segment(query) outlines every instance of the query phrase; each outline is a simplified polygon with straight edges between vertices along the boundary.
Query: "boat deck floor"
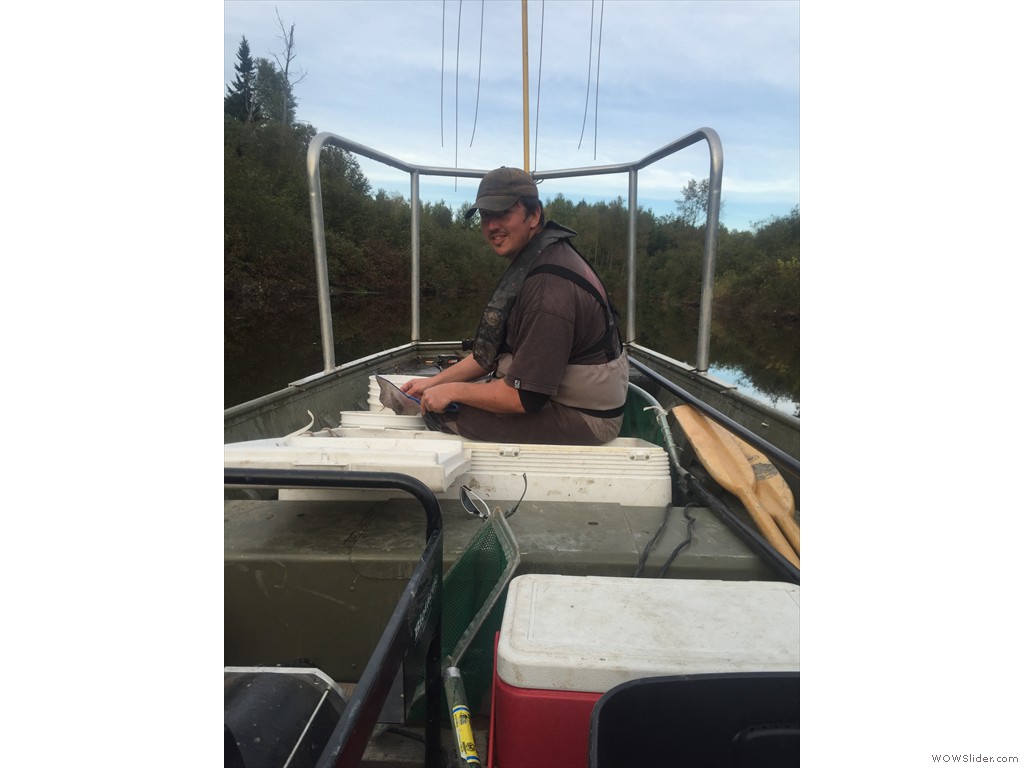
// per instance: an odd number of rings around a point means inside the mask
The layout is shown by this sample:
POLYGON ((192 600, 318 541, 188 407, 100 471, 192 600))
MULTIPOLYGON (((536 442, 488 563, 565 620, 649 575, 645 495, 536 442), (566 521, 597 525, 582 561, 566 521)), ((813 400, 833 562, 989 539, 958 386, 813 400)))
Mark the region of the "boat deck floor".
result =
MULTIPOLYGON (((347 500, 225 500, 225 666, 310 663, 324 671, 345 689, 353 689, 424 547, 427 520, 421 506, 411 498, 347 500)), ((772 571, 709 510, 702 507, 660 509, 605 503, 580 504, 527 499, 508 521, 519 547, 521 560, 515 575, 531 573, 633 577, 642 553, 668 516, 666 526, 650 549, 641 577, 654 578, 687 535, 687 513, 693 517, 692 543, 676 555, 664 574, 668 579, 777 580, 772 571)), ((381 726, 367 749, 363 765, 393 768, 423 764, 423 744, 410 736, 423 731, 398 724, 387 731, 381 726)), ((452 500, 441 500, 445 571, 464 553, 483 522, 452 500)), ((475 710, 474 733, 481 758, 486 755, 488 700, 475 710)), ((443 737, 450 748, 451 730, 443 727, 443 737)), ((488 501, 492 511, 510 505, 488 501)))
MULTIPOLYGON (((424 547, 426 524, 422 508, 411 498, 370 501, 281 501, 225 500, 225 568, 241 565, 258 559, 301 562, 323 560, 358 562, 370 569, 393 572, 404 580, 424 547)), ((525 501, 508 521, 521 551, 520 573, 558 573, 584 575, 632 576, 645 547, 666 518, 666 509, 615 504, 525 501)), ((694 518, 692 543, 674 559, 666 575, 670 578, 742 580, 774 580, 773 572, 708 509, 694 506, 687 511, 694 518)), ((466 513, 457 501, 441 500, 445 569, 462 555, 483 521, 466 513)), ((653 576, 686 535, 687 521, 683 507, 671 507, 666 526, 650 551, 642 576, 653 576)), ((507 509, 509 505, 491 503, 492 509, 507 509)))

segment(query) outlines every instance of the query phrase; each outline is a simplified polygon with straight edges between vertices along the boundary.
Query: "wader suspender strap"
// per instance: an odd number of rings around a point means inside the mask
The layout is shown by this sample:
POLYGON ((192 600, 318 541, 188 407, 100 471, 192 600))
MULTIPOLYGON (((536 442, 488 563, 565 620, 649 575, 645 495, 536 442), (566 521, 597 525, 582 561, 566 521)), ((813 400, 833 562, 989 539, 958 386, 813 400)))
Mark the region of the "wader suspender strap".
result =
POLYGON ((527 275, 527 278, 540 273, 549 273, 570 280, 589 293, 605 308, 606 318, 606 331, 601 340, 591 347, 570 358, 568 362, 572 364, 597 352, 603 350, 609 362, 618 358, 621 353, 622 347, 619 337, 616 319, 617 314, 609 301, 605 299, 593 284, 580 274, 562 266, 550 264, 542 264, 532 269, 527 275))
POLYGON ((486 370, 492 369, 499 353, 506 350, 507 322, 521 286, 532 266, 540 257, 543 250, 559 240, 565 240, 576 235, 574 231, 549 220, 542 230, 531 239, 527 246, 513 261, 506 270, 483 312, 473 347, 473 356, 479 365, 486 370))

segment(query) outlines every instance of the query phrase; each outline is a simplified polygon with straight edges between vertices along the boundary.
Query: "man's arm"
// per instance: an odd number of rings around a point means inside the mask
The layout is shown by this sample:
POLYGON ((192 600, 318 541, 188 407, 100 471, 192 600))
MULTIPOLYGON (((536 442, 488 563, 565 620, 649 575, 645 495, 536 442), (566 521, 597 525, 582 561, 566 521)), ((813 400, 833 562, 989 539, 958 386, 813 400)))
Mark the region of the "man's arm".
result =
POLYGON ((473 356, 469 355, 454 365, 431 377, 411 379, 401 386, 402 391, 416 398, 422 398, 425 391, 436 386, 453 382, 467 382, 476 380, 487 373, 476 361, 473 356))
POLYGON ((425 390, 421 398, 421 411, 443 412, 451 402, 456 402, 494 413, 515 414, 522 414, 526 413, 517 390, 507 383, 505 379, 495 379, 488 382, 454 382, 438 384, 425 390))

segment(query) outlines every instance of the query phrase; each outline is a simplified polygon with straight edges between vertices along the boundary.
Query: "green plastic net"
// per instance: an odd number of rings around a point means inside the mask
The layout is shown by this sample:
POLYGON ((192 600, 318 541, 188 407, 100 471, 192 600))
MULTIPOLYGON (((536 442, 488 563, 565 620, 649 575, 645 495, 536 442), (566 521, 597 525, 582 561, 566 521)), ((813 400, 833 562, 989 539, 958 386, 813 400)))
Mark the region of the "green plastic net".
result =
MULTIPOLYGON (((490 687, 494 661, 494 636, 501 626, 508 586, 521 560, 518 544, 502 511, 496 510, 484 522, 464 552, 442 578, 442 667, 457 666, 461 672, 468 705, 472 712, 480 711, 490 687)), ((421 683, 416 692, 410 714, 411 721, 423 717, 423 700, 424 688, 421 683)))

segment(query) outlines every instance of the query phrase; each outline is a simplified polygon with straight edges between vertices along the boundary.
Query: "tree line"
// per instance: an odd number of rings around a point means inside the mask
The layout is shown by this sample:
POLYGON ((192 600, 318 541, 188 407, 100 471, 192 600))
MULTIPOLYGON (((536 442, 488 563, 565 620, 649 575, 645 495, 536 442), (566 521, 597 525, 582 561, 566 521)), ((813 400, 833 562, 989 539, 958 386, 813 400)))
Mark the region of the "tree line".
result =
MULTIPOLYGON (((224 223, 226 288, 259 303, 305 299, 316 292, 305 163, 306 148, 318 129, 296 120, 297 106, 292 87, 305 75, 290 68, 295 57, 294 32, 281 26, 284 51, 272 61, 252 56, 244 36, 238 48, 234 79, 224 97, 224 223)), ((411 202, 400 195, 373 190, 351 152, 327 146, 321 158, 321 181, 329 275, 332 291, 378 293, 407 299, 409 288, 411 202)), ((799 208, 756 224, 752 231, 719 228, 715 286, 715 312, 792 321, 799 318, 799 208)), ((637 220, 637 302, 672 308, 699 304, 708 180, 690 182, 677 203, 677 214, 657 216, 641 207, 637 220)), ((447 299, 488 293, 506 265, 492 255, 475 224, 463 220, 468 203, 455 210, 443 201, 421 203, 421 287, 425 298, 447 299)), ((546 216, 580 233, 573 243, 591 261, 620 305, 625 305, 628 209, 621 197, 609 202, 574 202, 560 195, 543 201, 546 216)))

